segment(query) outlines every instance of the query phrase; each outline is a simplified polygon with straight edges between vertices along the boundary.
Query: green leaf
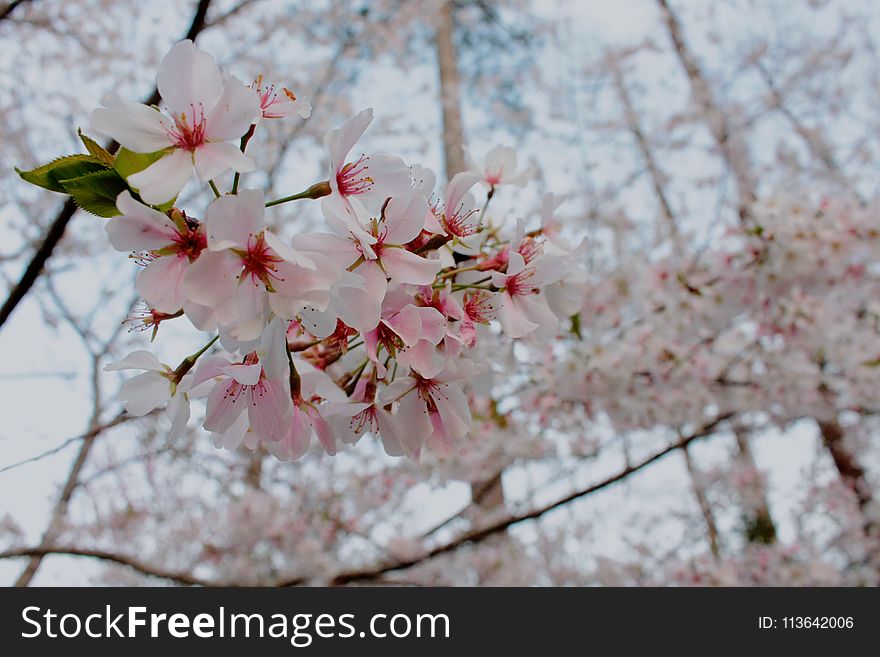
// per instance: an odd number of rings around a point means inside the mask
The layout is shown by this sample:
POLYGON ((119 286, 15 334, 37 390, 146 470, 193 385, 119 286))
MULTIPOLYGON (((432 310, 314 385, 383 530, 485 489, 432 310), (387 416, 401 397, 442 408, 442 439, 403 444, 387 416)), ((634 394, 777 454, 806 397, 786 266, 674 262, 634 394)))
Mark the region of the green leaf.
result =
POLYGON ((74 178, 61 181, 64 189, 74 200, 80 208, 101 217, 109 218, 120 214, 116 206, 116 199, 119 194, 129 188, 124 180, 114 169, 106 169, 97 172, 74 178))
POLYGON ((107 167, 113 167, 115 162, 112 154, 95 141, 83 133, 81 129, 78 129, 78 135, 89 153, 91 155, 99 162, 107 167))
POLYGON ((137 153, 121 147, 116 156, 114 166, 119 175, 126 179, 130 176, 145 169, 166 154, 167 150, 163 150, 150 153, 137 153))
POLYGON ((59 158, 33 170, 25 171, 15 168, 18 175, 26 181, 46 189, 57 192, 65 193, 66 191, 61 181, 79 177, 105 170, 105 166, 92 155, 77 154, 59 158))

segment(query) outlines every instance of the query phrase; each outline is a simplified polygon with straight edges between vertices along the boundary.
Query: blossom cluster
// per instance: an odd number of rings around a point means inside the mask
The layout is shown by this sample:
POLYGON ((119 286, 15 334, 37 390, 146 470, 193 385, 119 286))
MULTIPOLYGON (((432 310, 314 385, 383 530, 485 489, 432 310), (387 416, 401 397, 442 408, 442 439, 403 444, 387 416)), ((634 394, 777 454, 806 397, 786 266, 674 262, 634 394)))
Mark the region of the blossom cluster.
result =
POLYGON ((730 229, 718 246, 702 254, 700 260, 685 267, 668 260, 623 262, 588 284, 581 310, 583 339, 562 363, 554 366, 544 393, 586 405, 591 415, 607 417, 618 431, 672 427, 698 427, 721 413, 760 413, 783 425, 802 417, 831 418, 843 411, 874 412, 880 375, 877 341, 878 294, 880 287, 876 262, 880 254, 880 234, 876 227, 876 205, 845 198, 814 199, 778 194, 754 205, 754 224, 730 229))
MULTIPOLYGON (((527 232, 521 218, 512 231, 486 224, 486 208, 500 185, 524 186, 531 172, 518 170, 514 150, 500 146, 490 152, 484 165, 454 175, 441 194, 432 171, 387 154, 350 155, 372 120, 372 110, 364 110, 325 136, 330 175, 302 192, 272 201, 241 184, 241 176, 257 168, 246 147, 262 121, 310 116, 309 102, 258 77, 250 86, 222 72, 213 56, 182 40, 166 55, 156 76, 161 105, 147 106, 110 93, 92 115, 92 130, 116 141, 128 155, 142 156, 141 166, 97 171, 101 176, 124 172, 121 190, 106 215, 108 240, 117 251, 130 252, 141 267, 135 285, 145 305, 134 318, 139 327, 157 331, 161 323, 184 317, 198 330, 214 334, 206 346, 176 366, 164 364, 149 350, 138 350, 105 369, 140 371, 122 385, 120 395, 129 413, 138 416, 164 407, 171 422, 171 438, 182 434, 190 419, 190 401, 206 397, 204 425, 217 447, 264 449, 284 461, 301 457, 315 438, 328 454, 368 433, 378 436, 388 454, 418 457, 424 447, 446 454, 472 429, 472 417, 465 383, 481 369, 477 342, 505 339, 547 342, 556 336, 560 320, 569 314, 564 288, 568 270, 561 245, 545 254, 546 239, 557 240, 550 206, 541 228, 527 232), (272 208, 281 203, 317 199, 329 231, 301 233, 287 241, 270 229, 272 208), (194 175, 215 194, 201 217, 177 208, 175 202, 194 175), (215 180, 233 171, 232 189, 222 194, 215 180), (479 208, 477 198, 485 189, 485 203, 479 208)), ((114 163, 110 154, 83 136, 91 155, 62 158, 57 166, 92 168, 114 163)))

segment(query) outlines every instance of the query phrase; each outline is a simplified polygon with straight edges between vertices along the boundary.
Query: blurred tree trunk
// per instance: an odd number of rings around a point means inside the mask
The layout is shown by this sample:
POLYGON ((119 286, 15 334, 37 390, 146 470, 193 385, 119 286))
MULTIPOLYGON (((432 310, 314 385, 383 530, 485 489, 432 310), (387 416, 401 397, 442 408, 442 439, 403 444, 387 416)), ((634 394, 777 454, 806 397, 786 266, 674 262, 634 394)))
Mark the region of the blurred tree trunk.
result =
POLYGON ((445 169, 447 179, 466 168, 464 156, 464 140, 460 96, 460 80, 454 40, 454 4, 451 0, 443 4, 438 13, 436 29, 436 43, 443 125, 443 145, 445 169))
MULTIPOLYGON (((763 479, 759 478, 749 493, 752 499, 746 501, 745 531, 747 540, 751 543, 773 544, 777 537, 776 527, 770 512, 767 497, 766 486, 763 479)), ((758 473, 758 469, 752 453, 747 432, 740 426, 734 426, 734 432, 738 448, 737 458, 748 471, 758 473)))
MULTIPOLYGON (((453 0, 443 3, 438 13, 436 28, 436 43, 443 125, 442 137, 445 169, 447 179, 466 169, 464 153, 464 137, 461 107, 461 87, 454 36, 455 32, 454 5, 453 0)), ((493 477, 484 481, 473 482, 471 486, 472 503, 477 507, 487 510, 504 506, 504 496, 502 484, 502 472, 500 471, 493 477)))

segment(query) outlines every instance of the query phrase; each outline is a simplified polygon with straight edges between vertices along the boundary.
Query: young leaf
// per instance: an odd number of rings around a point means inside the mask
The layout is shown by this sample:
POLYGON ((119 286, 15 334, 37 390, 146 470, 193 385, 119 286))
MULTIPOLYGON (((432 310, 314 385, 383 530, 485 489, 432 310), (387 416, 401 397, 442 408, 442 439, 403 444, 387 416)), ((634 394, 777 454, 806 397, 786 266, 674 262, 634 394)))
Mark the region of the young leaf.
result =
POLYGON ((116 198, 123 191, 127 189, 127 183, 113 169, 107 169, 93 173, 62 181, 63 188, 74 200, 80 208, 98 216, 108 218, 120 214, 116 206, 116 198))
POLYGON ((91 155, 102 164, 108 167, 114 167, 114 158, 112 154, 95 141, 83 133, 81 129, 78 129, 78 135, 89 153, 91 155))
POLYGON ((62 157, 54 160, 45 165, 29 171, 23 171, 17 168, 15 170, 21 178, 33 184, 52 191, 63 193, 67 192, 60 181, 79 177, 103 170, 107 168, 92 155, 79 154, 62 157))

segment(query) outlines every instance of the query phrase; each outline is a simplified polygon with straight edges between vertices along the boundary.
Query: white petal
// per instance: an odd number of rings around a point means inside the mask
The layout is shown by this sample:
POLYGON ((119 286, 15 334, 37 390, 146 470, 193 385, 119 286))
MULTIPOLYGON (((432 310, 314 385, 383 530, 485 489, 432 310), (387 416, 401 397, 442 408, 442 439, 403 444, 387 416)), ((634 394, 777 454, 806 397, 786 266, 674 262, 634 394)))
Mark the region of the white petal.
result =
POLYGON ((108 94, 103 100, 105 107, 95 109, 91 116, 91 125, 95 131, 112 138, 131 151, 145 153, 158 151, 170 147, 173 142, 168 133, 172 123, 154 108, 123 99, 115 94, 108 94))
POLYGON ((215 59, 212 55, 196 48, 191 40, 177 42, 164 58, 159 68, 157 76, 157 86, 163 101, 172 112, 177 115, 190 112, 194 106, 197 111, 206 112, 215 105, 223 87, 222 77, 215 59))
POLYGON ((239 147, 229 143, 219 143, 208 142, 197 148, 192 155, 197 174, 202 181, 206 181, 216 178, 227 171, 232 170, 242 173, 253 171, 255 167, 253 160, 242 153, 239 147))
POLYGON ((154 354, 145 350, 136 350, 125 357, 120 361, 106 365, 103 371, 116 371, 134 369, 162 371, 165 369, 154 354))
POLYGON ((170 401, 166 409, 166 415, 169 419, 171 423, 171 427, 168 437, 169 440, 174 440, 182 436, 185 431, 190 415, 190 407, 188 399, 184 393, 179 390, 170 401))
POLYGON ((129 191, 120 192, 117 198, 117 207, 123 215, 112 218, 106 225, 106 230, 111 244, 116 250, 123 251, 157 249, 170 244, 177 235, 177 231, 172 221, 164 214, 134 200, 129 191))
POLYGON ((168 202, 176 197, 192 176, 193 168, 193 161, 190 152, 180 149, 174 149, 169 154, 165 155, 145 169, 128 177, 129 184, 137 190, 144 201, 153 205, 158 205, 168 202))
POLYGON ((216 104, 206 117, 206 138, 211 141, 225 142, 241 138, 261 114, 260 100, 251 88, 246 86, 236 78, 229 78, 224 85, 222 93, 216 104))
POLYGON ((144 415, 156 408, 165 404, 171 397, 170 381, 157 372, 149 371, 138 375, 127 381, 121 386, 118 396, 120 400, 124 401, 126 409, 131 415, 139 417, 144 415))

